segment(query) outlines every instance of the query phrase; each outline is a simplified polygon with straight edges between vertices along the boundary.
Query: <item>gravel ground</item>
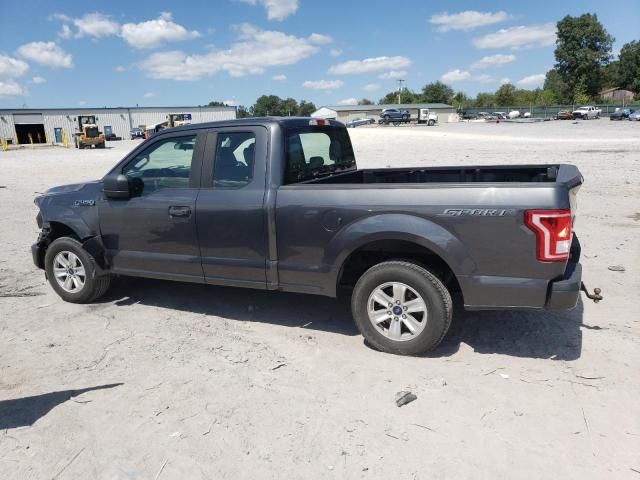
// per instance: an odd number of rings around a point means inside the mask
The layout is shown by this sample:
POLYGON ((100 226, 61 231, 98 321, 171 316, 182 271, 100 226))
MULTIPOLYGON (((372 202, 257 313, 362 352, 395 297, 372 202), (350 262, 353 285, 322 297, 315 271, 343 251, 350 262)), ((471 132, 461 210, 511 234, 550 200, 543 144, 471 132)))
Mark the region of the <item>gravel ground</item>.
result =
POLYGON ((363 127, 350 131, 361 167, 562 162, 576 163, 586 178, 580 193, 577 231, 583 246, 584 279, 590 287, 601 286, 606 300, 598 305, 586 301, 569 313, 457 312, 451 329, 440 349, 427 358, 406 358, 378 353, 365 346, 350 320, 348 300, 131 279, 117 280, 107 297, 93 305, 63 304, 32 265, 28 248, 37 236, 33 195, 55 185, 98 178, 136 144, 130 141, 112 142, 104 152, 45 147, 0 152, 0 203, 4 210, 0 233, 0 472, 3 479, 49 478, 168 479, 370 478, 418 479, 451 478, 640 478, 640 319, 638 306, 640 283, 640 123, 600 121, 530 124, 447 124, 437 127, 363 127), (395 407, 395 394, 410 389, 418 399, 402 408, 395 407), (607 269, 614 264, 626 267, 624 273, 607 269))

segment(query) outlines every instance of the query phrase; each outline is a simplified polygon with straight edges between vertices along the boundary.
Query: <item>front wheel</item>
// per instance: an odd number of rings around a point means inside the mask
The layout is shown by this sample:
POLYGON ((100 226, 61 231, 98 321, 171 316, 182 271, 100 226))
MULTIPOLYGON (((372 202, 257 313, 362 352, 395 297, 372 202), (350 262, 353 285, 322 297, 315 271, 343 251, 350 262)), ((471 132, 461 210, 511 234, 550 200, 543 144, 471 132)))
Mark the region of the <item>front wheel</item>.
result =
POLYGON ((110 285, 110 275, 98 275, 98 267, 92 256, 84 250, 81 243, 72 238, 66 237, 57 238, 48 248, 45 257, 45 267, 49 283, 56 292, 63 300, 73 303, 90 303, 104 294, 110 285))
POLYGON ((435 123, 435 121, 433 120, 429 120, 428 122, 428 126, 433 126, 435 123))
POLYGON ((365 272, 358 281, 352 294, 351 305, 354 320, 359 330, 369 344, 376 349, 389 353, 405 355, 418 355, 434 350, 440 343, 448 330, 452 317, 452 303, 450 294, 442 282, 429 271, 413 263, 402 261, 388 261, 376 265, 365 272))

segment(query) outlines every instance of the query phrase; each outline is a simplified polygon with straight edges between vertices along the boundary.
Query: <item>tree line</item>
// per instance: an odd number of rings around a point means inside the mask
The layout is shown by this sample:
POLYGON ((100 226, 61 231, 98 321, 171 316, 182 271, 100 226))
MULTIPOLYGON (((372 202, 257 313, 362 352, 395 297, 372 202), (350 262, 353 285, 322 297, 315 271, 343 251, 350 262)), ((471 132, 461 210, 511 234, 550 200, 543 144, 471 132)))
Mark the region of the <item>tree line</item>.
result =
MULTIPOLYGON (((457 92, 450 86, 438 81, 427 84, 418 92, 406 88, 399 91, 391 91, 379 100, 377 104, 416 103, 445 103, 459 108, 470 107, 487 107, 536 105, 543 106, 562 104, 587 104, 595 101, 603 89, 616 87, 632 91, 640 96, 640 41, 635 40, 624 44, 615 61, 612 50, 614 39, 599 21, 596 14, 585 14, 575 17, 567 15, 557 23, 557 36, 554 54, 556 63, 546 74, 543 88, 521 89, 510 83, 503 84, 495 92, 481 92, 472 98, 462 91, 457 92)), ((252 107, 237 106, 238 117, 278 115, 276 116, 308 116, 317 109, 313 103, 303 100, 299 102, 292 98, 283 99, 274 95, 261 95, 252 107)), ((373 100, 363 98, 357 102, 361 105, 373 105, 373 100)), ((208 106, 223 106, 223 102, 210 102, 208 106)))

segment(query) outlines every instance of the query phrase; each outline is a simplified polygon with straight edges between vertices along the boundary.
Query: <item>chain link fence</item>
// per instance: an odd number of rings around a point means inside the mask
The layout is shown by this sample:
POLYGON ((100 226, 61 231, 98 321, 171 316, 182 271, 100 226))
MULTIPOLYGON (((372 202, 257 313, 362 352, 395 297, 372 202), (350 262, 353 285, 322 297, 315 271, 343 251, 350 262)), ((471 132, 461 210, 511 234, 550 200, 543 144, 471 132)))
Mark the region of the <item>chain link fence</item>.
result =
MULTIPOLYGON (((464 107, 458 109, 458 113, 475 114, 482 112, 492 113, 495 112, 506 112, 507 114, 512 111, 519 111, 522 115, 526 112, 531 112, 531 117, 538 118, 555 118, 560 110, 566 110, 573 111, 583 105, 570 105, 538 106, 518 106, 472 107, 464 107)), ((594 105, 598 108, 602 110, 601 117, 607 117, 618 108, 628 108, 637 111, 640 109, 640 103, 622 105, 606 104, 594 105)))

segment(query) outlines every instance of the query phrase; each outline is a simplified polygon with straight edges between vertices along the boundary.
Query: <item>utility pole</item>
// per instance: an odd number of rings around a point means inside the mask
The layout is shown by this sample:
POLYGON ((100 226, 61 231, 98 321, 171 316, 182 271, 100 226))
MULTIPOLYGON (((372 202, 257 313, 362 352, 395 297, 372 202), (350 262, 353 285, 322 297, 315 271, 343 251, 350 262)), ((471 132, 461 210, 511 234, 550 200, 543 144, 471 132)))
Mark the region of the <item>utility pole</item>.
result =
POLYGON ((403 83, 406 81, 403 79, 399 79, 397 80, 398 84, 398 104, 401 104, 401 95, 403 88, 403 83))

